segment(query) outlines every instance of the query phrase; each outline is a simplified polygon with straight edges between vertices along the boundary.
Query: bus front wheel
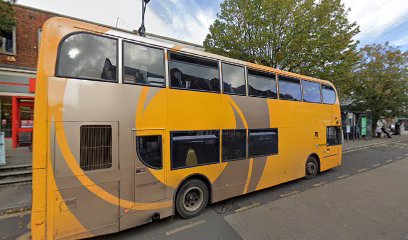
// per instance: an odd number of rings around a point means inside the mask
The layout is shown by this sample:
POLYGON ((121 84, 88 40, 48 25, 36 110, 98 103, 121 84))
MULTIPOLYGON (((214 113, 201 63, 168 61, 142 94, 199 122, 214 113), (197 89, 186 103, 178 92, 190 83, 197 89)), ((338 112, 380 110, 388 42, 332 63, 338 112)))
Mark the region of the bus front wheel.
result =
POLYGON ((317 174, 319 170, 319 165, 317 160, 316 157, 310 155, 306 162, 305 167, 305 178, 307 179, 311 179, 315 177, 316 177, 317 174))
POLYGON ((176 209, 179 215, 183 218, 190 218, 198 216, 205 208, 208 202, 209 198, 208 189, 206 185, 201 181, 196 179, 192 179, 182 185, 176 197, 176 209))

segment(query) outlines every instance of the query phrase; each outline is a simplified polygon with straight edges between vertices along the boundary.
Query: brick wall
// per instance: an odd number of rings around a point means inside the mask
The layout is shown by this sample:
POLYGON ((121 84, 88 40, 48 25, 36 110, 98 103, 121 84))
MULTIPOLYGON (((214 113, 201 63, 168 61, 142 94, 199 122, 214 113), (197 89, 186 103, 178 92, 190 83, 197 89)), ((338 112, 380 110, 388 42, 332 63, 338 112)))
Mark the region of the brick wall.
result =
POLYGON ((16 28, 16 55, 8 55, 0 53, 0 65, 7 65, 11 67, 14 66, 29 68, 37 68, 38 48, 38 32, 42 27, 43 23, 48 19, 57 15, 51 14, 53 13, 44 12, 18 5, 14 5, 16 21, 17 21, 16 28))

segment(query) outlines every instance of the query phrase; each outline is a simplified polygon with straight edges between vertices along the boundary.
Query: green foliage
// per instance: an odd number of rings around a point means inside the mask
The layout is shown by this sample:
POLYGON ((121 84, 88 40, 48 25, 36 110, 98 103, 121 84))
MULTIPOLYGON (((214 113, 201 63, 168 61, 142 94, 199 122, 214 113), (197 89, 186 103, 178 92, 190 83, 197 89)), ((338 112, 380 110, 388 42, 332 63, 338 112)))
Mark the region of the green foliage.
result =
POLYGON ((13 8, 12 7, 11 3, 8 2, 3 0, 0 0, 0 30, 5 31, 11 31, 14 26, 15 26, 16 22, 14 17, 15 13, 13 8))
POLYGON ((361 49, 359 54, 361 59, 356 69, 356 77, 351 87, 353 90, 351 97, 353 102, 352 106, 355 110, 364 111, 371 111, 373 115, 373 124, 375 124, 380 117, 394 117, 407 115, 408 105, 408 52, 404 52, 397 48, 393 47, 387 43, 383 45, 377 44, 367 45, 361 49))
POLYGON ((347 89, 350 84, 353 66, 358 59, 356 49, 358 42, 352 39, 359 31, 357 23, 349 23, 347 17, 348 11, 339 0, 323 0, 319 1, 309 0, 225 0, 221 5, 221 12, 217 15, 217 19, 210 27, 210 31, 204 42, 205 49, 210 52, 293 72, 304 74, 333 81, 341 89, 347 89))

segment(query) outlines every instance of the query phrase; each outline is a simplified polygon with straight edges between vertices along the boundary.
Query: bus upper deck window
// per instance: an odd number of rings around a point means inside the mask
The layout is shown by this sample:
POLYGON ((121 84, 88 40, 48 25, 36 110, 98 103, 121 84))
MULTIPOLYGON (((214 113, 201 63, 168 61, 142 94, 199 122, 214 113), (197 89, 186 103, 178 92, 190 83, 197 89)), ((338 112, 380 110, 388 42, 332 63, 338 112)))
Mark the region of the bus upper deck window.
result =
POLYGON ((301 91, 300 81, 299 79, 283 76, 279 76, 279 93, 280 99, 287 100, 297 101, 301 101, 302 100, 301 91))
POLYGON ((303 97, 305 102, 318 103, 322 102, 321 101, 320 87, 320 83, 303 80, 302 82, 303 90, 303 97))
POLYGON ((124 42, 123 49, 123 81, 124 83, 156 86, 163 87, 165 86, 164 75, 165 70, 164 61, 164 50, 156 48, 144 46, 137 44, 128 42, 124 42))
POLYGON ((322 93, 323 103, 328 104, 334 104, 336 101, 336 94, 334 90, 331 86, 326 85, 322 85, 322 93))
POLYGON ((202 91, 215 92, 220 92, 220 80, 218 62, 216 61, 183 54, 175 53, 171 52, 169 61, 170 77, 170 86, 173 88, 185 89, 202 91))
POLYGON ((59 51, 56 75, 59 77, 63 77, 113 82, 117 82, 117 40, 110 38, 87 33, 76 33, 69 36, 61 42, 59 51))
POLYGON ((240 66, 231 65, 231 64, 222 63, 223 86, 223 92, 226 93, 231 94, 246 95, 245 73, 245 68, 240 66))
POLYGON ((252 70, 248 70, 248 83, 249 95, 252 96, 264 97, 273 98, 277 98, 276 76, 275 74, 271 73, 263 72, 252 70))

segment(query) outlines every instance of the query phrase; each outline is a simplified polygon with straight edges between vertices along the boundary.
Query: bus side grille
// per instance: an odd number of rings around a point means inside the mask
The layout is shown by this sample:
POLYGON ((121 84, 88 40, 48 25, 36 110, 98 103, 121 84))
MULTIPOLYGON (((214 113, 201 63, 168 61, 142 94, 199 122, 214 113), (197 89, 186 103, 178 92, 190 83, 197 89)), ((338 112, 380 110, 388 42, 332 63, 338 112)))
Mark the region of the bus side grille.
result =
POLYGON ((112 166, 112 127, 109 125, 83 125, 80 129, 80 166, 83 170, 88 171, 111 168, 112 166))

